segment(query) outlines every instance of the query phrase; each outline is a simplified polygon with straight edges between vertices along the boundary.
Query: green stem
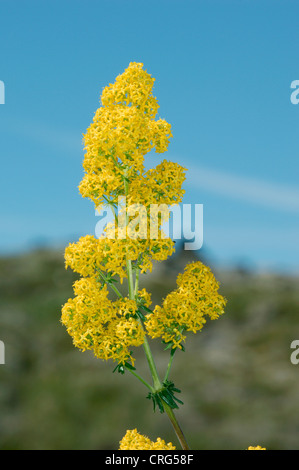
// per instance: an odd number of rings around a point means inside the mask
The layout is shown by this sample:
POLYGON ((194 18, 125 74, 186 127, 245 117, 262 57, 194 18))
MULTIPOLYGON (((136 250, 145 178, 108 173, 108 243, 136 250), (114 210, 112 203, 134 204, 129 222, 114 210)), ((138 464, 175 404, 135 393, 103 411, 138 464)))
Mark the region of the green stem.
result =
POLYGON ((166 382, 164 381, 168 380, 169 375, 173 360, 176 350, 176 347, 175 349, 171 349, 170 358, 166 372, 163 382, 166 382))
MULTIPOLYGON (((189 447, 187 443, 186 439, 180 426, 175 416, 173 411, 169 405, 163 402, 163 407, 169 418, 171 422, 181 445, 184 450, 189 450, 189 447)), ((163 386, 159 378, 155 363, 146 337, 145 336, 145 341, 143 345, 153 379, 154 387, 155 391, 160 390, 163 386)))
MULTIPOLYGON (((152 376, 154 385, 154 390, 157 391, 162 389, 163 385, 160 380, 158 374, 156 366, 146 337, 145 335, 145 340, 143 345, 144 349, 152 376)), ((179 441, 181 445, 184 450, 189 450, 189 447, 187 443, 186 439, 180 426, 175 416, 173 411, 169 405, 163 402, 163 407, 169 418, 172 424, 179 441)), ((173 359, 174 352, 170 361, 170 366, 173 359)), ((170 367, 168 368, 170 371, 170 367)))
POLYGON ((139 277, 140 269, 138 268, 136 268, 135 285, 134 293, 135 297, 136 298, 138 294, 139 281, 139 277))
POLYGON ((128 278, 128 283, 129 299, 135 300, 134 289, 133 271, 132 269, 132 262, 127 256, 126 262, 128 278))
POLYGON ((112 290, 116 293, 119 298, 123 298, 123 296, 116 286, 112 283, 107 281, 107 280, 104 274, 98 269, 97 271, 101 277, 104 281, 104 282, 108 284, 112 290))
MULTIPOLYGON (((128 278, 128 284, 129 298, 134 300, 134 282, 133 277, 132 262, 128 257, 128 255, 126 255, 126 263, 128 278)), ((129 185, 127 179, 127 167, 124 172, 124 184, 125 198, 128 194, 129 188, 129 185)), ((126 211, 126 226, 128 225, 129 219, 126 211)))
POLYGON ((146 335, 145 335, 144 339, 143 348, 146 356, 153 381, 154 389, 157 390, 161 389, 163 385, 162 384, 159 377, 154 359, 153 358, 150 348, 146 335))
MULTIPOLYGON (((150 389, 155 392, 161 390, 163 386, 159 377, 155 362, 147 339, 146 334, 145 333, 143 346, 148 363, 151 374, 152 375, 153 385, 150 389)), ((175 416, 172 409, 164 401, 163 405, 166 412, 172 424, 181 445, 184 450, 189 450, 189 448, 183 433, 175 416)), ((126 260, 126 264, 128 277, 128 284, 129 298, 135 300, 135 294, 138 290, 139 272, 136 276, 136 283, 134 287, 132 264, 131 260, 127 256, 126 260)), ((129 187, 128 182, 126 178, 127 174, 126 169, 124 173, 125 178, 124 181, 125 195, 127 196, 129 187)), ((168 367, 167 378, 169 372, 173 356, 168 367)), ((134 373, 135 376, 144 383, 142 379, 137 375, 139 374, 134 373)), ((141 326, 144 330, 144 325, 140 319, 141 326)), ((126 217, 127 222, 128 224, 128 217, 126 217)), ((135 372, 131 370, 132 373, 135 372)), ((148 383, 146 386, 148 387, 148 383)))
POLYGON ((113 213, 115 220, 115 225, 118 226, 118 217, 116 213, 115 208, 113 203, 107 200, 107 203, 108 205, 111 209, 113 213))
POLYGON ((152 392, 154 392, 154 391, 153 387, 146 382, 139 374, 130 368, 127 368, 125 369, 129 371, 140 381, 152 392))
POLYGON ((183 450, 190 450, 183 432, 176 418, 172 409, 165 403, 163 403, 164 408, 172 424, 183 450))
POLYGON ((114 284, 109 284, 109 285, 114 292, 116 293, 119 298, 122 298, 123 296, 121 293, 114 284))

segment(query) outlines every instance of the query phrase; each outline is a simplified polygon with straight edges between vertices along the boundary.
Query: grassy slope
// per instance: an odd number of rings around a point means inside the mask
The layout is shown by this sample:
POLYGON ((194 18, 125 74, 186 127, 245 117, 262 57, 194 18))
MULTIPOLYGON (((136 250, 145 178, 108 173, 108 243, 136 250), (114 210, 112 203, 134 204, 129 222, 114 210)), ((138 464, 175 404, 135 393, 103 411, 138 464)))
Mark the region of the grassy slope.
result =
MULTIPOLYGON (((178 444, 166 416, 157 412, 153 415, 151 403, 145 399, 147 390, 130 375, 111 374, 115 364, 98 361, 88 352, 82 353, 73 347, 70 338, 59 321, 61 305, 72 295, 72 283, 75 277, 71 271, 65 271, 62 252, 39 251, 12 258, 0 259, 0 339, 4 341, 6 349, 6 364, 0 366, 0 449, 115 449, 126 430, 134 428, 154 439, 158 436, 178 444)), ((298 279, 241 272, 215 272, 221 283, 221 291, 228 299, 226 314, 217 321, 208 323, 200 334, 188 335, 185 354, 178 351, 170 377, 182 391, 181 397, 186 404, 176 413, 193 449, 243 449, 250 445, 260 444, 273 449, 299 449, 299 367, 290 363, 290 344, 293 339, 299 339, 299 300, 298 279)), ((177 272, 182 270, 191 252, 185 252, 143 278, 143 285, 153 292, 153 298, 156 303, 174 286, 177 272)), ((167 360, 158 340, 151 343, 156 354, 158 367, 164 372, 167 360)), ((136 351, 137 359, 136 365, 141 375, 148 376, 141 349, 136 351)))

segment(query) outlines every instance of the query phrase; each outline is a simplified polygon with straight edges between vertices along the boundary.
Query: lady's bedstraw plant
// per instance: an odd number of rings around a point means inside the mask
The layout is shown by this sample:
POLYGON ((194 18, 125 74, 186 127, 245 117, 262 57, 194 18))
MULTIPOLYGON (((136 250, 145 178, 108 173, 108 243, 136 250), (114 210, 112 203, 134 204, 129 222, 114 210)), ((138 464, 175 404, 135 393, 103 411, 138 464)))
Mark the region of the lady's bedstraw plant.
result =
MULTIPOLYGON (((174 253, 174 242, 163 234, 161 226, 169 215, 165 211, 156 219, 155 238, 151 236, 153 218, 151 212, 152 205, 162 204, 167 207, 181 202, 184 192, 181 185, 185 179, 185 168, 170 161, 164 160, 154 168, 146 171, 144 165, 144 156, 152 150, 161 153, 166 152, 171 136, 171 126, 163 119, 157 119, 158 103, 152 92, 154 80, 143 68, 142 63, 131 63, 125 72, 117 77, 115 83, 104 88, 101 98, 101 106, 96 112, 93 120, 84 137, 86 151, 83 164, 85 174, 79 186, 82 196, 90 198, 98 209, 106 206, 113 211, 114 221, 108 224, 99 238, 88 235, 69 245, 65 251, 65 263, 82 277, 74 283, 74 296, 62 308, 62 322, 73 339, 74 345, 82 350, 92 350, 97 358, 116 361, 116 370, 121 373, 128 371, 140 380, 147 388, 154 407, 168 415, 183 449, 188 449, 188 445, 173 411, 182 403, 177 396, 180 391, 168 378, 176 349, 184 350, 185 331, 200 331, 208 318, 215 320, 224 312, 225 300, 218 292, 218 284, 211 270, 200 262, 188 264, 184 272, 178 276, 176 289, 168 294, 161 305, 151 309, 151 296, 146 290, 139 287, 140 274, 152 270, 153 262, 165 260, 174 253), (159 374, 147 338, 160 338, 168 351, 170 361, 162 379, 159 374), (149 383, 137 373, 132 347, 143 346, 153 383, 149 383), (124 285, 128 286, 126 294, 121 293, 124 285), (120 198, 126 203, 120 208, 119 203, 120 198)), ((120 444, 120 449, 174 449, 171 443, 167 444, 159 438, 156 443, 139 434, 136 429, 127 432, 120 444)))

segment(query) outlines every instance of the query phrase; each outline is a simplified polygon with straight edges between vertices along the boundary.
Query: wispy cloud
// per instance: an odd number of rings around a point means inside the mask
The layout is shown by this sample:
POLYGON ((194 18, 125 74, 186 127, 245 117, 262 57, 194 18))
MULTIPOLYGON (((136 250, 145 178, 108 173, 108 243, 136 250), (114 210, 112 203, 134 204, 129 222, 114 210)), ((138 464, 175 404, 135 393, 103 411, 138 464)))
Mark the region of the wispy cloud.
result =
POLYGON ((27 119, 21 120, 15 117, 11 118, 7 117, 3 124, 1 121, 1 130, 5 135, 10 134, 34 141, 43 145, 59 148, 64 151, 73 153, 76 152, 83 152, 82 134, 78 131, 71 131, 57 128, 57 126, 39 121, 34 121, 27 119))
POLYGON ((200 188, 224 196, 240 200, 257 205, 282 211, 287 212, 299 213, 299 187, 293 187, 247 177, 226 173, 211 169, 200 167, 192 167, 188 166, 188 171, 187 184, 194 188, 200 188))

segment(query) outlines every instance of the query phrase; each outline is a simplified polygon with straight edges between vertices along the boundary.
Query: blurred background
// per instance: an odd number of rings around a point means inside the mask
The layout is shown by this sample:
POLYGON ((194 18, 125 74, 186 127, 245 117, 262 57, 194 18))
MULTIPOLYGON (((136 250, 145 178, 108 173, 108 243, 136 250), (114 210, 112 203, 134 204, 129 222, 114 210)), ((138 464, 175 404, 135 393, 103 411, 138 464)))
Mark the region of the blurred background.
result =
MULTIPOLYGON (((272 449, 299 449, 299 366, 291 363, 291 342, 299 337, 299 213, 298 150, 299 106, 291 102, 291 83, 299 78, 298 55, 298 3, 294 0, 163 0, 147 2, 142 0, 46 0, 40 1, 0 0, 0 80, 5 84, 5 104, 0 105, 1 204, 0 265, 0 339, 5 345, 5 364, 0 365, 0 449, 116 449, 126 430, 136 428, 154 440, 159 436, 178 445, 166 416, 153 412, 144 387, 131 376, 111 373, 115 364, 98 361, 92 355, 76 350, 60 321, 61 306, 72 296, 72 284, 76 276, 64 267, 63 248, 86 233, 94 234, 97 219, 92 202, 82 198, 77 189, 83 175, 83 151, 82 138, 98 107, 101 91, 133 61, 143 63, 146 70, 156 79, 154 93, 160 103, 159 116, 172 124, 173 137, 166 155, 148 154, 146 165, 153 168, 163 157, 187 167, 184 203, 203 204, 203 248, 187 252, 179 242, 175 255, 142 279, 142 285, 153 292, 153 304, 158 303, 175 285, 176 276, 190 260, 202 260, 212 268, 228 301, 225 315, 215 322, 209 322, 200 334, 188 334, 185 353, 177 353, 170 377, 181 390, 184 403, 177 414, 191 447, 195 449, 240 449, 259 444, 272 449)), ((159 342, 152 341, 159 368, 163 369, 168 361, 159 342)), ((142 376, 147 374, 141 351, 136 350, 137 367, 142 376)))

